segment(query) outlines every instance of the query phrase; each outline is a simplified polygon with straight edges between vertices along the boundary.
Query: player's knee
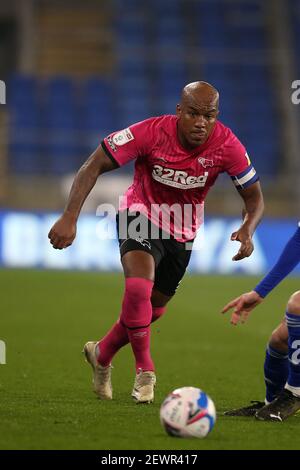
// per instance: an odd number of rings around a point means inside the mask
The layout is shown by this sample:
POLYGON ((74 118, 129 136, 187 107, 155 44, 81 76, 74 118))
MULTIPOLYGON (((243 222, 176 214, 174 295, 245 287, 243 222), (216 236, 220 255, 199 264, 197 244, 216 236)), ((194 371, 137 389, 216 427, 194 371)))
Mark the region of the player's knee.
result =
POLYGON ((288 335, 283 333, 280 328, 276 328, 272 333, 272 334, 269 341, 269 345, 274 349, 278 351, 285 352, 287 351, 288 347, 288 335))
POLYGON ((274 336, 272 335, 270 339, 269 344, 271 347, 277 351, 286 352, 288 348, 288 342, 278 336, 274 335, 274 336))
POLYGON ((298 291, 291 295, 287 305, 287 310, 288 312, 293 314, 300 315, 300 291, 298 291))
POLYGON ((129 328, 139 328, 143 326, 146 326, 151 323, 152 309, 150 301, 153 284, 151 280, 140 278, 126 278, 125 283, 125 290, 122 307, 121 320, 124 325, 129 328))
POLYGON ((122 264, 124 272, 126 278, 143 278, 150 279, 154 280, 155 266, 154 258, 150 254, 143 251, 138 251, 130 251, 124 254, 122 258, 122 264))
POLYGON ((126 278, 125 283, 125 296, 127 301, 134 305, 142 303, 146 301, 150 301, 152 291, 153 283, 151 280, 140 278, 126 278))

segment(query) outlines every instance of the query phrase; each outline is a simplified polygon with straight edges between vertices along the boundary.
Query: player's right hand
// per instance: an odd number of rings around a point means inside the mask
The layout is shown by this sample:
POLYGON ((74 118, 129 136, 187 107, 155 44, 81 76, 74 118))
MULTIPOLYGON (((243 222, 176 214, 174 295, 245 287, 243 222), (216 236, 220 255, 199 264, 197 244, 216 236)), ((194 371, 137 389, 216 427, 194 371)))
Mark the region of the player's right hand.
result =
POLYGON ((221 313, 225 313, 229 310, 234 308, 231 318, 231 324, 236 325, 241 321, 241 323, 245 323, 251 311, 259 304, 263 301, 263 298, 259 296, 258 292, 253 291, 243 294, 230 302, 223 308, 221 313))
POLYGON ((55 249, 61 249, 66 248, 72 244, 76 236, 76 218, 65 212, 57 221, 53 226, 49 232, 48 237, 50 240, 50 242, 55 249))

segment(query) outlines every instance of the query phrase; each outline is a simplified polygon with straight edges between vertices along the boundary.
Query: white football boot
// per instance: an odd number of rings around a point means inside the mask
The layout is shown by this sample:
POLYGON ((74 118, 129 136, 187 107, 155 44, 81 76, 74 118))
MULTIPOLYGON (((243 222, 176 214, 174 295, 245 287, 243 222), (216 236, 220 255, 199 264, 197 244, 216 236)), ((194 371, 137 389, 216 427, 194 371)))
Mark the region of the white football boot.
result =
POLYGON ((154 388, 156 384, 156 377, 154 371, 143 371, 140 369, 135 378, 134 386, 132 392, 132 396, 136 401, 136 403, 152 403, 154 400, 154 388))
POLYGON ((88 342, 84 345, 83 352, 85 355, 86 361, 92 366, 93 372, 93 377, 94 391, 100 399, 105 400, 112 400, 112 395, 111 372, 112 366, 110 365, 106 367, 101 366, 98 362, 96 356, 95 347, 96 349, 97 342, 88 342))

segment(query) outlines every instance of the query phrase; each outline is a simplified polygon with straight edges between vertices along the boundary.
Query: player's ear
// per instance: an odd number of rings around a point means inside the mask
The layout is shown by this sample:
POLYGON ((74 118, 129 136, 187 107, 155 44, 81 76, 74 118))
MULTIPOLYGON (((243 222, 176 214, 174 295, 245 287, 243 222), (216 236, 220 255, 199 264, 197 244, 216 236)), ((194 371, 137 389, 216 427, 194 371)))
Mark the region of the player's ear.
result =
POLYGON ((177 104, 176 107, 176 114, 179 118, 181 114, 182 109, 181 111, 181 107, 180 104, 177 104))

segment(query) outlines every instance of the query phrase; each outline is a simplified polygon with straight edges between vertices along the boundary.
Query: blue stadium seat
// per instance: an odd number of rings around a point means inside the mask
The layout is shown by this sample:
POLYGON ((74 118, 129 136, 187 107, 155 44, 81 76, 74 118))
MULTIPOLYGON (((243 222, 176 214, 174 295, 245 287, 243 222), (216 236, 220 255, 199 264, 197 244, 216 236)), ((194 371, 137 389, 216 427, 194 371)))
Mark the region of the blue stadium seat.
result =
POLYGON ((67 173, 74 172, 78 167, 78 160, 81 156, 81 147, 76 133, 70 132, 64 130, 60 132, 56 131, 48 133, 47 146, 45 150, 45 154, 48 161, 49 170, 51 174, 60 175, 67 173))
POLYGON ((161 98, 160 103, 160 108, 158 113, 156 114, 176 114, 176 106, 178 102, 179 104, 180 98, 180 94, 175 94, 172 96, 166 97, 166 96, 161 98))
POLYGON ((180 92, 182 88, 187 82, 187 68, 183 62, 166 62, 159 64, 158 72, 158 83, 159 89, 161 94, 168 96, 169 95, 173 96, 175 92, 176 93, 180 92))
POLYGON ((128 13, 126 14, 134 12, 139 9, 139 8, 141 4, 141 0, 126 0, 126 2, 123 1, 125 0, 112 0, 113 10, 114 11, 120 13, 125 10, 128 13))
POLYGON ((43 123, 47 137, 45 147, 45 154, 47 157, 51 173, 58 175, 74 171, 77 166, 77 160, 80 149, 79 135, 78 131, 80 128, 78 90, 73 80, 67 77, 57 77, 48 80, 45 85, 45 92, 46 96, 44 104, 45 107, 43 123))
POLYGON ((181 13, 181 0, 163 0, 165 1, 157 0, 152 0, 151 2, 151 6, 155 12, 155 13, 159 13, 161 15, 166 16, 171 14, 172 15, 180 15, 181 13))
POLYGON ((146 60, 144 53, 143 57, 137 58, 135 54, 134 58, 128 57, 122 58, 121 56, 118 61, 118 73, 117 75, 119 80, 123 80, 123 79, 128 77, 132 77, 136 75, 143 77, 147 77, 149 69, 149 65, 146 60))
POLYGON ((57 100, 63 100, 61 101, 67 100, 69 101, 75 95, 74 90, 74 82, 71 78, 62 76, 60 77, 55 77, 48 80, 47 85, 47 91, 50 98, 57 100))
POLYGON ((126 15, 119 18, 121 19, 117 21, 115 25, 115 29, 117 40, 120 43, 126 44, 126 46, 137 46, 146 45, 147 41, 147 36, 146 17, 136 15, 126 16, 126 15))
POLYGON ((137 77, 137 76, 130 79, 123 79, 118 82, 116 89, 119 96, 121 100, 129 98, 135 99, 136 96, 141 96, 143 99, 143 95, 148 95, 150 91, 150 86, 151 84, 148 78, 144 77, 137 77))
POLYGON ((184 44, 185 40, 185 32, 183 26, 182 18, 176 16, 170 17, 169 15, 166 17, 162 16, 156 23, 156 29, 155 33, 157 42, 160 46, 165 47, 179 47, 184 44))
POLYGON ((48 99, 51 99, 59 103, 64 102, 68 103, 76 100, 77 92, 77 85, 76 81, 72 78, 68 76, 59 76, 46 80, 45 85, 45 93, 48 99))
POLYGON ((39 146, 38 141, 38 133, 27 133, 24 135, 19 135, 18 137, 15 135, 11 137, 9 145, 9 166, 11 171, 17 174, 23 175, 34 174, 40 174, 45 172, 45 168, 41 159, 41 155, 39 146))
POLYGON ((77 112, 78 106, 76 90, 74 83, 70 78, 55 78, 48 81, 45 92, 46 92, 44 122, 46 128, 61 130, 67 129, 68 130, 76 129, 77 125, 76 121, 78 114, 77 112))
POLYGON ((39 100, 39 88, 36 78, 25 76, 19 76, 13 76, 8 82, 7 91, 8 89, 8 99, 7 101, 10 108, 10 115, 12 124, 16 131, 19 127, 34 128, 39 127, 39 121, 41 114, 41 108, 39 100))
POLYGON ((104 130, 108 132, 114 130, 115 124, 114 116, 104 108, 100 109, 89 108, 91 109, 86 109, 82 116, 83 117, 82 130, 86 132, 90 132, 92 133, 99 132, 104 130))
POLYGON ((87 80, 82 84, 80 112, 81 120, 80 128, 85 131, 92 132, 97 132, 105 130, 109 131, 113 129, 115 112, 113 104, 113 84, 106 79, 95 77, 87 80))
POLYGON ((97 101, 102 102, 107 100, 107 99, 111 100, 112 88, 112 82, 110 79, 99 77, 91 77, 84 81, 82 85, 82 91, 83 99, 86 100, 97 101))
MULTIPOLYGON (((300 76, 300 58, 298 52, 300 40, 300 5, 299 0, 297 1, 293 0, 289 0, 289 19, 292 26, 291 31, 291 35, 293 43, 294 51, 294 59, 296 63, 295 69, 298 73, 298 79, 300 76)), ((299 121, 300 119, 300 112, 299 114, 299 121)))
POLYGON ((38 128, 40 124, 41 113, 39 107, 35 106, 34 102, 30 102, 26 103, 10 103, 10 115, 11 125, 17 133, 18 129, 25 128, 29 129, 38 128))
POLYGON ((34 102, 38 102, 38 83, 36 78, 31 76, 14 75, 9 78, 7 85, 7 100, 9 104, 34 102))
POLYGON ((234 29, 229 36, 230 40, 230 45, 235 48, 237 44, 239 48, 249 49, 254 50, 252 49, 257 49, 261 51, 266 49, 266 41, 265 32, 260 29, 252 28, 248 29, 243 26, 239 29, 234 29))
POLYGON ((42 173, 44 168, 40 159, 41 146, 39 129, 41 120, 41 114, 40 95, 38 82, 36 78, 29 76, 15 75, 9 78, 7 85, 7 99, 10 123, 9 140, 9 151, 10 159, 9 163, 11 170, 19 174, 29 174, 42 173))
POLYGON ((158 68, 157 72, 160 79, 164 79, 169 80, 173 78, 182 80, 186 80, 187 70, 186 65, 181 60, 177 61, 173 61, 169 60, 171 61, 166 61, 162 63, 158 64, 158 68))
POLYGON ((148 95, 140 95, 136 94, 135 96, 125 98, 124 96, 121 102, 119 108, 122 119, 128 123, 133 123, 142 120, 146 119, 150 116, 148 95))

